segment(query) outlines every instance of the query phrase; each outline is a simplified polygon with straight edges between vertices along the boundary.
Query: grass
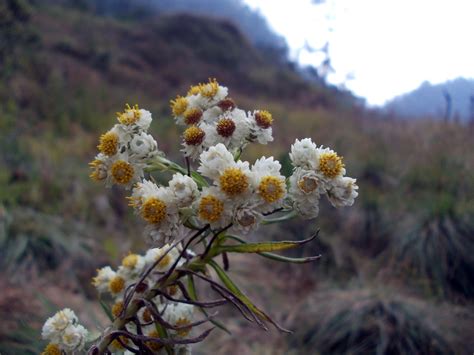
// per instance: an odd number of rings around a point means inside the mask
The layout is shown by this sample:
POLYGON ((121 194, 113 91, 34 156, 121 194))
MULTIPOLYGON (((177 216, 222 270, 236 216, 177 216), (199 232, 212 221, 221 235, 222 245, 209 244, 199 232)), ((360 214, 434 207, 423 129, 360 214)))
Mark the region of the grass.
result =
POLYGON ((290 338, 290 348, 298 349, 299 353, 332 354, 454 354, 453 349, 448 345, 441 332, 435 328, 436 323, 431 323, 427 318, 426 307, 396 294, 388 295, 386 291, 381 294, 371 290, 332 291, 320 294, 309 300, 305 307, 308 314, 303 317, 296 319, 294 326, 296 330, 295 335, 290 338))

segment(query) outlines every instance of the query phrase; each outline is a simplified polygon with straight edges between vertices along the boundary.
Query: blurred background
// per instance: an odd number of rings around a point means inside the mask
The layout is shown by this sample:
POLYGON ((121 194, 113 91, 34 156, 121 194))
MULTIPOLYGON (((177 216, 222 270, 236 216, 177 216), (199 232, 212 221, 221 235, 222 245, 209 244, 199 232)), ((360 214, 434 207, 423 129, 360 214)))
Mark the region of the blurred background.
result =
POLYGON ((310 137, 319 145, 330 146, 345 158, 348 175, 358 179, 359 196, 352 208, 336 210, 325 203, 316 222, 296 220, 279 227, 262 227, 254 239, 303 239, 319 228, 318 242, 289 256, 323 255, 314 264, 294 265, 278 264, 252 255, 231 258, 231 273, 246 292, 281 324, 294 331, 291 335, 257 329, 229 308, 219 314, 233 335, 216 331, 194 351, 200 354, 472 354, 474 321, 474 79, 474 52, 466 37, 474 32, 471 1, 320 0, 316 1, 220 0, 0 0, 0 354, 38 354, 44 346, 39 331, 45 318, 61 307, 75 308, 82 322, 94 329, 106 323, 90 280, 96 269, 110 263, 114 266, 130 251, 143 253, 146 248, 141 225, 125 201, 126 192, 116 189, 107 190, 90 180, 87 163, 94 157, 99 135, 115 123, 115 114, 126 102, 151 110, 154 120, 150 130, 165 153, 180 163, 180 132, 170 115, 169 100, 186 92, 189 86, 215 76, 243 109, 265 108, 274 114, 274 144, 250 147, 243 158, 253 161, 256 157, 273 155, 282 161, 286 175, 291 171, 287 151, 296 138, 310 137))

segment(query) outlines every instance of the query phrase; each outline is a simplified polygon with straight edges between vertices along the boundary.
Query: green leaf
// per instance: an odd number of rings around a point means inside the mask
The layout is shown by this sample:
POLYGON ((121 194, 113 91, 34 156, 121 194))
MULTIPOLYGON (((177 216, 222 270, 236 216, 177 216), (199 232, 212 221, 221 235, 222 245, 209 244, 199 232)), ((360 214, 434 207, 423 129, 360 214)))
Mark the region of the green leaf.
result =
POLYGON ((217 274, 220 279, 230 291, 254 313, 261 319, 264 320, 271 321, 270 317, 267 315, 250 301, 250 300, 236 285, 230 278, 224 270, 214 261, 210 259, 209 264, 215 270, 217 274))
POLYGON ((207 181, 198 173, 194 171, 191 172, 191 177, 192 177, 199 187, 205 187, 209 186, 207 181))
POLYGON ((291 211, 279 217, 264 219, 262 222, 262 224, 269 224, 278 223, 289 220, 297 216, 297 212, 295 211, 291 211))
MULTIPOLYGON (((266 252, 257 252, 258 255, 277 261, 291 263, 300 263, 300 264, 314 261, 320 258, 322 256, 320 255, 312 256, 308 257, 296 258, 287 257, 272 253, 266 252)), ((238 237, 231 235, 226 236, 243 244, 247 244, 245 241, 238 237)))
POLYGON ((279 242, 271 242, 249 243, 237 245, 223 245, 217 248, 217 251, 220 253, 224 252, 245 253, 257 253, 284 250, 295 248, 301 245, 301 242, 289 241, 283 241, 279 242))
POLYGON ((101 306, 104 311, 104 312, 112 323, 114 321, 114 317, 108 305, 100 299, 99 298, 99 302, 101 306))
MULTIPOLYGON (((155 327, 161 339, 167 339, 169 336, 167 331, 162 325, 157 322, 155 323, 155 327)), ((168 355, 173 355, 174 353, 172 347, 169 345, 165 345, 165 349, 168 355)))

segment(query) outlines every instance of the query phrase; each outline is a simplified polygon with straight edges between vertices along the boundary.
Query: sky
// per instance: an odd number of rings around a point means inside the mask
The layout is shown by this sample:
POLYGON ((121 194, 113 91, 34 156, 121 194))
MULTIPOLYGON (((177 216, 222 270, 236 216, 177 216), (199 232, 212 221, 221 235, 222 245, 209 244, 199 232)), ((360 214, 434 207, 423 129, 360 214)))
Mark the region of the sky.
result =
POLYGON ((326 0, 323 4, 315 5, 309 0, 244 0, 251 8, 259 10, 267 19, 273 30, 285 37, 290 48, 292 57, 302 63, 317 65, 324 59, 323 53, 300 50, 307 43, 314 48, 320 48, 329 42, 329 54, 334 72, 328 75, 328 82, 346 87, 358 96, 365 98, 370 105, 381 105, 388 100, 398 95, 414 90, 425 81, 435 84, 460 77, 474 78, 474 47, 471 42, 474 31, 474 0, 326 0))

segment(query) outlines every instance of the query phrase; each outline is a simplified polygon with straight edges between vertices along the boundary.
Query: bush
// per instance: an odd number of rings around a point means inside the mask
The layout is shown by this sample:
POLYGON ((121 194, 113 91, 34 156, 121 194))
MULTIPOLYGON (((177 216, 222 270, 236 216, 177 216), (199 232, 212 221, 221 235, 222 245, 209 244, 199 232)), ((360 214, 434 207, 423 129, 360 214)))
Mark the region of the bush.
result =
POLYGON ((430 322, 425 319, 426 315, 422 307, 408 299, 378 294, 372 291, 364 290, 350 290, 348 291, 332 291, 310 299, 310 304, 305 305, 305 309, 296 320, 293 328, 297 331, 290 341, 290 347, 296 349, 303 354, 450 354, 454 353, 442 336, 431 326, 430 322))

